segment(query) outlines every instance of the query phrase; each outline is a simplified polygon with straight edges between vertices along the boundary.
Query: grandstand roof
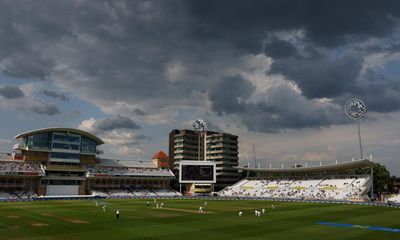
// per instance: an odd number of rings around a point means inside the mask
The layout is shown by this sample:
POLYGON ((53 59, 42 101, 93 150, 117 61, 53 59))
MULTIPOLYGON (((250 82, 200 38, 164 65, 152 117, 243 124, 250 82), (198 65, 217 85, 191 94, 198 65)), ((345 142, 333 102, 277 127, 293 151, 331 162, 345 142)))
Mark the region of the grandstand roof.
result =
POLYGON ((131 160, 124 160, 112 159, 108 159, 100 158, 100 163, 99 161, 98 166, 117 167, 123 167, 142 168, 156 168, 154 164, 153 163, 149 161, 131 160))
POLYGON ((361 160, 356 160, 352 161, 339 163, 335 164, 320 165, 316 166, 301 167, 293 168, 255 168, 239 167, 237 168, 246 171, 254 172, 275 173, 296 173, 319 172, 329 172, 336 171, 349 170, 357 168, 372 166, 375 163, 370 160, 366 159, 359 159, 361 160))
POLYGON ((69 132, 79 134, 88 138, 94 141, 99 145, 104 144, 104 143, 101 139, 94 135, 88 132, 79 129, 69 128, 65 128, 56 127, 52 128, 46 128, 34 130, 19 134, 13 138, 17 139, 21 138, 34 134, 48 132, 60 131, 61 132, 69 132))
POLYGON ((153 155, 152 159, 169 159, 168 155, 166 155, 163 151, 159 151, 153 155))

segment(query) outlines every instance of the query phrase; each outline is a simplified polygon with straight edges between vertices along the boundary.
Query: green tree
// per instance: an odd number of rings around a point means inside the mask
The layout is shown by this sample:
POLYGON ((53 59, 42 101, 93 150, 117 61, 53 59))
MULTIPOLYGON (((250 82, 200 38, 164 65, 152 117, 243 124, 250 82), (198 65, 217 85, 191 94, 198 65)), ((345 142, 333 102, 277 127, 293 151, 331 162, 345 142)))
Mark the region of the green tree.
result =
POLYGON ((398 193, 399 191, 400 181, 400 177, 392 176, 392 178, 391 176, 389 180, 388 189, 389 193, 398 193))
MULTIPOLYGON (((374 192, 379 196, 383 193, 388 186, 390 181, 390 174, 389 172, 384 165, 377 163, 375 163, 373 167, 373 176, 374 192)), ((368 168, 363 168, 355 169, 353 173, 363 175, 366 174, 370 174, 370 167, 366 167, 368 168)))

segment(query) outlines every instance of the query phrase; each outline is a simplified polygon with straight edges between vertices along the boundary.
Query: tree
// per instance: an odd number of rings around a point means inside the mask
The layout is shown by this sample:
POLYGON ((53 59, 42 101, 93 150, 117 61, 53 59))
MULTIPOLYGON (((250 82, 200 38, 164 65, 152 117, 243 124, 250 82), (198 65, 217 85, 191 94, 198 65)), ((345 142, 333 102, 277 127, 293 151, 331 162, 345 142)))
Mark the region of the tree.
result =
POLYGON ((392 176, 389 180, 388 189, 389 193, 398 193, 399 191, 400 181, 400 177, 392 176))
MULTIPOLYGON (((375 163, 373 167, 373 176, 374 192, 379 196, 383 193, 388 186, 390 181, 390 174, 388 170, 387 170, 385 166, 378 163, 375 163)), ((363 175, 367 174, 370 174, 370 167, 366 167, 368 168, 363 168, 355 169, 353 173, 363 175)))

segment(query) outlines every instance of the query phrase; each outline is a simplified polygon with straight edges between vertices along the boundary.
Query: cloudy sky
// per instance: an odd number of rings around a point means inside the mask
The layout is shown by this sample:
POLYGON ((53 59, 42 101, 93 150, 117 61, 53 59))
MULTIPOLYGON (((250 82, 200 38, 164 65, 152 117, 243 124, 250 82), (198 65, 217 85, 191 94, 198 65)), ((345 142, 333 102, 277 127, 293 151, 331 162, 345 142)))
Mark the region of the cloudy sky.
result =
POLYGON ((2 0, 0 6, 0 150, 10 152, 15 134, 39 128, 60 126, 81 128, 98 135, 108 144, 103 146, 105 157, 149 160, 154 152, 161 150, 168 151, 168 134, 172 128, 190 128, 193 119, 202 118, 208 122, 210 129, 229 132, 239 136, 240 164, 253 163, 252 145, 255 144, 257 160, 264 166, 299 163, 317 164, 324 162, 346 161, 359 157, 356 124, 345 116, 342 105, 352 96, 362 99, 367 105, 368 113, 361 123, 362 135, 366 156, 373 155, 374 160, 385 164, 393 174, 400 175, 400 1, 334 1, 306 0, 300 1, 166 0, 152 1, 120 0, 100 1, 75 0, 67 1, 32 1, 2 0))

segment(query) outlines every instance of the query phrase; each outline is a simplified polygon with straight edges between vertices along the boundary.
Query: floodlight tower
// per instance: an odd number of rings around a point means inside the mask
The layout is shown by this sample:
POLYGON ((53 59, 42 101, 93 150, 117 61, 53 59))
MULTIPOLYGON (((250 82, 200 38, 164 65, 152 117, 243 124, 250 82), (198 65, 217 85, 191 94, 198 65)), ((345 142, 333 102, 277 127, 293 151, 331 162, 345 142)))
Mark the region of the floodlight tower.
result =
MULTIPOLYGON (((345 104, 344 109, 346 114, 349 118, 357 121, 357 126, 359 142, 360 151, 360 155, 362 160, 364 159, 363 152, 361 137, 360 124, 360 120, 366 113, 366 106, 362 100, 355 98, 350 98, 345 104)), ((371 189, 371 201, 373 198, 373 166, 371 166, 370 173, 371 178, 372 182, 371 189)))
POLYGON ((357 121, 358 136, 359 140, 360 153, 361 159, 364 159, 363 152, 361 137, 360 126, 360 119, 365 115, 366 111, 366 106, 362 100, 355 98, 350 98, 346 103, 344 107, 345 112, 346 114, 349 118, 357 121))
MULTIPOLYGON (((194 121, 192 125, 194 130, 198 135, 198 159, 200 162, 201 158, 201 139, 204 134, 207 130, 207 126, 205 121, 202 119, 198 119, 194 121)), ((206 160, 205 157, 204 155, 204 160, 206 160)))

